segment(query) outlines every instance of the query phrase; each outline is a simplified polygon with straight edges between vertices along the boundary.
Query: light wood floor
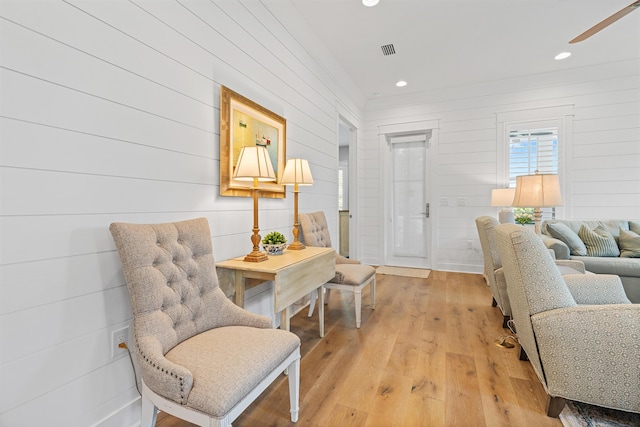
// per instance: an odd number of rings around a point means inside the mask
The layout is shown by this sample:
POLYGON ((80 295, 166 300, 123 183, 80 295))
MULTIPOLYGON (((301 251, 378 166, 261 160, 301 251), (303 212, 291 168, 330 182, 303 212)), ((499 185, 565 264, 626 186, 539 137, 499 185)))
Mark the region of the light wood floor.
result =
MULTIPOLYGON (((517 348, 505 349, 495 345, 496 340, 508 332, 501 327, 502 317, 498 308, 492 308, 490 290, 480 275, 433 271, 427 280, 378 274, 376 310, 371 310, 368 286, 363 295, 362 327, 356 330, 352 295, 333 291, 326 312, 326 336, 322 339, 318 337, 317 314, 307 319, 305 310, 292 318, 291 328, 302 340, 300 411, 298 424, 290 423, 287 381, 284 375, 233 423, 234 427, 252 426, 431 426, 562 426, 561 421, 545 416, 545 394, 529 363, 518 360, 517 348)), ((157 427, 184 427, 192 425, 160 413, 157 427)))

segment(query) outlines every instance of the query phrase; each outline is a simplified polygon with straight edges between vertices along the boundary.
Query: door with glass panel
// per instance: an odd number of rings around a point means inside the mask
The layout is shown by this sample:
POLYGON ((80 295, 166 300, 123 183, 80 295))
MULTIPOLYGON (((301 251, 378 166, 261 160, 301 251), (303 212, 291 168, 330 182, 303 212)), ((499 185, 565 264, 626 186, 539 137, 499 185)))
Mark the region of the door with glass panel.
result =
POLYGON ((386 249, 386 264, 398 266, 418 268, 429 268, 430 264, 428 251, 430 239, 429 231, 430 213, 428 175, 427 171, 428 159, 429 135, 423 132, 418 134, 388 136, 387 185, 387 207, 388 211, 386 215, 387 228, 386 249))

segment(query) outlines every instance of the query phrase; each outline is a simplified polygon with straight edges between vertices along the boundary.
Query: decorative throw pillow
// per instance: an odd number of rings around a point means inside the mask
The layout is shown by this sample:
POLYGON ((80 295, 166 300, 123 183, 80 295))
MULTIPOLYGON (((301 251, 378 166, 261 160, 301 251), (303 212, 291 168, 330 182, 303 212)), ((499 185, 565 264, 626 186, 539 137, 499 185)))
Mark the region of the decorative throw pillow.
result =
POLYGON ((621 228, 620 233, 619 241, 620 251, 620 257, 635 258, 640 258, 640 234, 632 231, 627 231, 621 228))
POLYGON ((569 247, 571 255, 582 256, 587 256, 587 248, 579 236, 573 230, 563 223, 558 222, 556 223, 546 223, 547 230, 551 236, 564 242, 569 247))
POLYGON ((598 225, 593 231, 583 224, 579 230, 578 234, 584 243, 587 249, 587 255, 597 257, 617 257, 621 254, 612 234, 602 225, 598 225))

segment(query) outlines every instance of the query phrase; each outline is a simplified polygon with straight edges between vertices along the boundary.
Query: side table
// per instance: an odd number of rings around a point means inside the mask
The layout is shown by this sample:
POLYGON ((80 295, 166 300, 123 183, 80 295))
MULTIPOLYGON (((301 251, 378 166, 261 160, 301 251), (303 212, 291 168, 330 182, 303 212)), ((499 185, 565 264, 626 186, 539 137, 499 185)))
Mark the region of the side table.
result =
POLYGON ((244 297, 245 289, 266 281, 273 281, 274 303, 274 313, 281 313, 281 329, 290 330, 290 306, 297 301, 314 290, 318 289, 319 301, 319 322, 320 336, 324 337, 324 295, 322 291, 323 285, 335 276, 335 251, 331 248, 307 247, 302 250, 285 250, 282 255, 269 256, 269 260, 257 263, 243 261, 244 257, 235 258, 216 263, 216 268, 221 271, 220 277, 230 277, 233 282, 235 290, 234 302, 240 307, 244 307, 244 297))

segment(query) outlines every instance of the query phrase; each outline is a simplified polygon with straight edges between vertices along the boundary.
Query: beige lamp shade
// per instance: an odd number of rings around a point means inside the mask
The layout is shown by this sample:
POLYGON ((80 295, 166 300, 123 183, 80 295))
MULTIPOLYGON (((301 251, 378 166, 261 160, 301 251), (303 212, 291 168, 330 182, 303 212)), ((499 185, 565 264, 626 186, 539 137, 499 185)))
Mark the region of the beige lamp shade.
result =
POLYGON ((313 180, 308 161, 304 159, 289 159, 286 164, 284 170, 280 183, 284 185, 313 185, 313 180))
POLYGON ((233 175, 233 179, 247 181, 252 181, 256 179, 259 181, 275 181, 276 178, 269 154, 265 147, 259 146, 246 146, 241 149, 233 175))
POLYGON ((515 193, 512 206, 517 207, 549 207, 562 206, 563 202, 560 190, 558 175, 554 174, 537 174, 533 175, 516 176, 516 184, 515 193))
POLYGON ((493 189, 491 195, 491 206, 496 207, 503 207, 499 213, 499 223, 514 223, 514 214, 513 210, 511 206, 512 205, 515 192, 515 189, 511 188, 504 189, 493 189))
POLYGON ((293 185, 294 201, 294 224, 293 231, 294 241, 288 247, 289 250, 300 250, 305 249, 305 245, 299 241, 298 203, 298 195, 299 191, 298 187, 301 185, 313 185, 313 180, 309 166, 308 161, 304 159, 289 159, 286 164, 282 176, 280 180, 280 184, 287 185, 293 185))
POLYGON ((515 189, 511 188, 506 188, 504 189, 492 189, 491 196, 491 206, 496 207, 511 207, 513 202, 515 193, 515 189))

